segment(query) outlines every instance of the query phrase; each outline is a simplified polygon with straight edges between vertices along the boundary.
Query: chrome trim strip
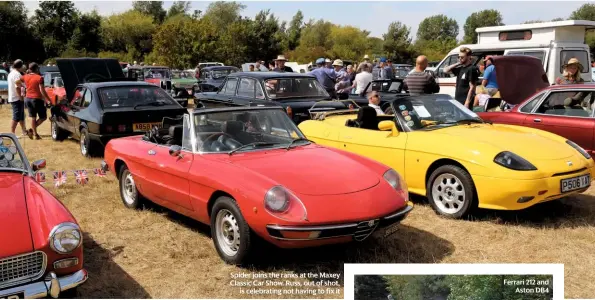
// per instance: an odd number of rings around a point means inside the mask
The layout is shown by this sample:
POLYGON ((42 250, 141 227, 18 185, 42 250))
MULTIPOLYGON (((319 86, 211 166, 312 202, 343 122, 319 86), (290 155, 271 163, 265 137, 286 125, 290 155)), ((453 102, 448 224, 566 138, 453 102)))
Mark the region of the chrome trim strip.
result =
POLYGON ((325 225, 317 226, 297 227, 293 226, 271 225, 267 225, 266 227, 270 229, 285 231, 319 231, 323 230, 344 229, 358 226, 358 223, 350 223, 352 224, 338 225, 325 225))
POLYGON ((61 292, 71 289, 84 283, 88 278, 88 273, 84 268, 72 274, 61 277, 56 277, 54 272, 50 272, 46 278, 42 281, 36 282, 21 286, 13 287, 9 289, 0 290, 0 297, 19 293, 23 292, 25 298, 44 298, 50 295, 49 291, 56 290, 56 284, 61 292), (55 278, 55 280, 51 279, 55 278))
POLYGON ((42 251, 36 251, 28 253, 14 256, 13 256, 0 259, 0 261, 7 259, 13 259, 18 258, 24 256, 36 255, 38 253, 42 253, 42 265, 39 273, 38 273, 33 276, 22 278, 18 278, 0 283, 0 288, 10 286, 21 284, 21 283, 36 280, 42 277, 46 270, 47 266, 47 255, 42 251))
POLYGON ((345 235, 340 235, 324 237, 310 238, 306 239, 300 238, 284 238, 272 236, 268 236, 277 240, 286 241, 314 241, 330 239, 336 238, 347 237, 351 236, 352 237, 355 235, 351 234, 343 234, 345 235))

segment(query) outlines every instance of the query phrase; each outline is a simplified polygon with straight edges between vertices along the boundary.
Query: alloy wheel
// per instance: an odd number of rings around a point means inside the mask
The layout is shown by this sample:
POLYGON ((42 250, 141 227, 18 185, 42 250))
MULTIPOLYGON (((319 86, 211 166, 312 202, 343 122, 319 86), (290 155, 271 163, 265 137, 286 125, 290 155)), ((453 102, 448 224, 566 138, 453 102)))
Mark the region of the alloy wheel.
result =
POLYGON ((465 187, 458 177, 450 173, 446 173, 438 176, 434 181, 432 185, 432 199, 438 208, 443 212, 449 214, 454 214, 458 212, 462 209, 465 202, 465 187))

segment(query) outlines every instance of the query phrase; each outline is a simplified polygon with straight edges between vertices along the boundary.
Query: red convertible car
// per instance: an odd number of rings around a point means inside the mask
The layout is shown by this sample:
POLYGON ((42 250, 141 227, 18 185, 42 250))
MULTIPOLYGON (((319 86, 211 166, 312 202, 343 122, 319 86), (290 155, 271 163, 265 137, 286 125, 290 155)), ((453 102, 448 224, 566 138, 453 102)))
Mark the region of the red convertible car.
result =
POLYGON ((366 240, 376 229, 400 222, 412 209, 405 181, 397 172, 384 165, 358 155, 317 145, 307 140, 281 107, 240 107, 197 109, 176 121, 164 119, 163 130, 155 128, 144 136, 128 137, 111 140, 106 147, 103 168, 116 174, 120 182, 121 197, 125 206, 135 208, 147 199, 211 226, 212 238, 220 257, 228 264, 241 264, 249 260, 254 251, 254 241, 264 240, 283 248, 297 248, 366 240))
POLYGON ((556 85, 550 86, 540 60, 529 56, 504 56, 493 59, 502 100, 509 104, 514 106, 511 110, 496 112, 483 112, 478 114, 482 119, 496 123, 519 125, 548 131, 564 137, 576 143, 592 156, 595 152, 594 131, 595 133, 594 101, 595 85, 590 83, 569 85, 556 85))
POLYGON ((35 180, 36 171, 45 167, 45 160, 37 160, 30 165, 16 136, 12 134, 0 134, 0 193, 3 197, 0 201, 0 269, 0 299, 40 298, 49 296, 55 298, 61 295, 75 295, 75 288, 87 280, 87 272, 83 267, 82 231, 74 218, 64 205, 35 180))

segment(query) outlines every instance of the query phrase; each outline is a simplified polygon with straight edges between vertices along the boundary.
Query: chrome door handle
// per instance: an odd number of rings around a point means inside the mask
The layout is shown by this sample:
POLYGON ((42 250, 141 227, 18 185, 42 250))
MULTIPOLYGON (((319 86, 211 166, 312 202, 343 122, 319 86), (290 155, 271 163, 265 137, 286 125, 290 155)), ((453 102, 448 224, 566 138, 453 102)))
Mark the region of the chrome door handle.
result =
POLYGON ((154 155, 157 153, 153 150, 149 150, 148 153, 150 155, 154 155))
POLYGON ((541 119, 534 119, 533 121, 537 123, 540 123, 541 121, 541 119))

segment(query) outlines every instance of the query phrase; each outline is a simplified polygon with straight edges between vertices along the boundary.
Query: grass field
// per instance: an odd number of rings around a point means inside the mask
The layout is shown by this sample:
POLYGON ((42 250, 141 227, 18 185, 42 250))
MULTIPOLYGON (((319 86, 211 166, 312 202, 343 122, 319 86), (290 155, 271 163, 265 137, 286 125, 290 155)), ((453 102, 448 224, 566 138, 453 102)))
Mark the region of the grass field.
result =
MULTIPOLYGON (((251 296, 239 294, 239 288, 229 286, 230 274, 249 271, 295 273, 316 272, 343 273, 343 263, 565 263, 565 298, 595 298, 595 292, 592 288, 595 282, 595 187, 582 195, 515 213, 481 211, 474 221, 454 221, 437 217, 428 205, 418 200, 415 209, 394 234, 387 236, 377 234, 362 244, 303 250, 286 250, 262 249, 262 260, 251 269, 246 270, 226 265, 220 260, 213 246, 208 227, 157 206, 139 212, 124 208, 120 198, 117 181, 110 175, 105 178, 94 177, 91 172, 88 186, 77 185, 72 174, 68 174, 67 184, 54 189, 51 179, 51 171, 99 167, 101 158, 85 159, 80 155, 78 143, 72 140, 53 142, 49 134, 49 123, 44 123, 41 128, 42 140, 20 139, 30 161, 42 158, 47 159, 47 188, 70 209, 84 230, 84 264, 89 272, 89 280, 78 289, 80 298, 251 298, 251 296)), ((0 132, 10 132, 10 110, 7 106, 0 108, 0 132)), ((338 295, 310 296, 310 298, 344 298, 342 293, 338 295)), ((266 296, 257 295, 252 298, 261 298, 266 296)))

